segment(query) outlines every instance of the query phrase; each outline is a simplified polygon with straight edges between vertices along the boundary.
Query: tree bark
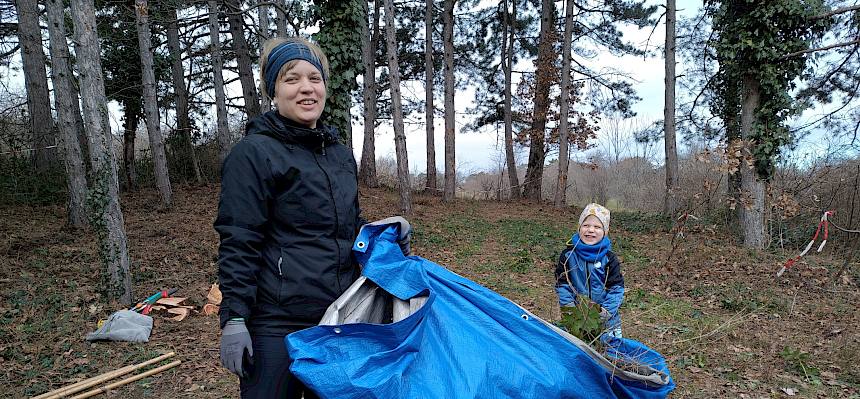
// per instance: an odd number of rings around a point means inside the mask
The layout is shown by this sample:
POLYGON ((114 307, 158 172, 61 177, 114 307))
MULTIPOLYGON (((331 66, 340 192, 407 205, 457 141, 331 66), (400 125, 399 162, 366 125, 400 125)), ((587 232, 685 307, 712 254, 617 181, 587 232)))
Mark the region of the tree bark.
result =
MULTIPOLYGON (((362 57, 365 70, 363 80, 364 118, 364 134, 361 161, 358 179, 360 183, 367 187, 378 187, 378 182, 375 157, 375 128, 377 113, 377 99, 376 95, 377 87, 375 71, 376 65, 376 46, 379 36, 379 22, 380 0, 374 0, 373 19, 367 18, 373 26, 373 32, 371 37, 368 31, 367 22, 362 26, 362 57)), ((364 5, 365 14, 369 17, 369 6, 365 0, 364 5)))
MULTIPOLYGON (((269 1, 266 0, 259 0, 257 7, 260 33, 261 35, 259 40, 260 44, 258 47, 262 52, 263 43, 271 37, 269 29, 270 22, 269 15, 269 6, 265 4, 269 1)), ((271 109, 271 99, 263 93, 261 93, 261 112, 265 113, 271 109)))
POLYGON ((393 0, 385 0, 385 11, 386 37, 390 84, 390 90, 392 102, 392 111, 398 178, 400 189, 400 207, 403 215, 411 215, 412 211, 411 196, 411 190, 405 134, 404 130, 400 86, 400 79, 393 0))
POLYGON ((674 218, 678 210, 678 197, 679 193, 678 180, 678 159, 676 143, 675 98, 675 48, 676 32, 675 28, 676 18, 676 0, 666 0, 666 31, 664 51, 665 65, 664 116, 664 132, 666 187, 664 199, 664 215, 674 218))
POLYGON ((554 200, 554 207, 559 208, 566 206, 566 192, 568 176, 568 158, 569 114, 569 101, 571 74, 571 42, 573 23, 573 10, 575 5, 573 0, 567 0, 565 7, 565 28, 562 49, 561 91, 560 96, 559 147, 558 164, 559 162, 557 185, 554 200))
POLYGON ((425 191, 435 195, 437 191, 435 152, 434 121, 434 74, 433 51, 433 18, 434 0, 426 0, 425 13, 425 102, 426 146, 426 172, 425 191))
POLYGON ((153 161, 156 184, 161 197, 162 204, 166 209, 172 206, 172 193, 165 151, 164 141, 160 128, 160 119, 158 109, 156 85, 151 47, 151 33, 148 18, 148 0, 135 0, 135 7, 136 22, 142 74, 142 87, 145 118, 153 161))
POLYGON ((123 217, 119 202, 117 170, 116 160, 112 150, 112 140, 100 58, 99 40, 97 36, 93 0, 71 0, 71 6, 75 35, 75 51, 79 75, 84 118, 89 140, 88 144, 92 168, 91 203, 91 223, 97 232, 101 259, 105 267, 108 295, 116 298, 125 305, 130 305, 133 297, 129 255, 123 217))
POLYGON ((541 15, 541 22, 536 70, 536 79, 533 120, 530 132, 530 146, 529 157, 524 185, 524 197, 533 200, 541 200, 542 190, 542 181, 545 157, 545 131, 549 106, 549 91, 554 69, 553 63, 554 61, 552 33, 554 26, 554 2, 549 0, 542 0, 541 15))
POLYGON ((190 163, 196 181, 199 186, 204 183, 198 160, 195 152, 189 115, 188 95, 185 83, 185 75, 182 60, 182 51, 179 40, 178 17, 177 9, 172 9, 172 17, 167 26, 168 47, 171 58, 171 63, 172 77, 175 95, 178 132, 180 135, 183 149, 181 158, 183 163, 182 170, 190 163))
POLYGON ((453 12, 455 0, 444 0, 443 5, 443 42, 445 71, 444 102, 445 112, 444 116, 445 122, 445 169, 443 201, 450 201, 454 199, 456 190, 455 147, 455 126, 454 81, 454 70, 453 58, 454 54, 453 41, 453 37, 454 19, 453 12))
POLYGON ((245 109, 249 120, 260 115, 260 103, 254 78, 252 68, 252 61, 250 53, 244 33, 244 27, 241 6, 239 0, 224 0, 227 10, 228 21, 233 41, 232 46, 237 58, 239 77, 242 88, 243 96, 245 103, 245 109))
POLYGON ((213 71, 213 84, 215 95, 217 119, 216 123, 217 131, 217 137, 219 145, 219 167, 222 163, 230 151, 232 144, 227 119, 226 103, 222 70, 222 59, 220 37, 220 26, 218 18, 218 2, 214 0, 208 0, 209 16, 209 23, 211 47, 211 55, 213 71))
POLYGON ((517 9, 516 0, 511 0, 511 12, 509 15, 506 1, 504 7, 505 9, 504 14, 506 31, 504 37, 502 47, 504 72, 505 76, 504 99, 504 116, 505 152, 508 178, 510 186, 510 195, 511 199, 519 199, 521 196, 521 189, 517 172, 517 167, 513 149, 512 116, 512 69, 514 49, 516 18, 516 13, 517 9))
POLYGON ((46 0, 45 5, 47 13, 51 60, 52 64, 51 72, 54 90, 54 99, 58 117, 59 136, 67 179, 69 198, 67 206, 68 216, 67 225, 78 228, 87 227, 86 196, 87 191, 86 172, 78 137, 78 128, 75 114, 79 108, 77 101, 77 94, 73 90, 73 76, 70 66, 70 57, 64 23, 64 6, 61 0, 46 0))
POLYGON ((284 4, 283 0, 276 0, 281 7, 276 7, 276 17, 275 21, 276 27, 276 33, 278 37, 287 37, 287 17, 282 8, 284 4))
MULTIPOLYGON (((758 176, 755 166, 749 166, 743 161, 740 166, 741 184, 741 194, 744 198, 738 208, 741 224, 743 228, 743 242, 746 247, 760 249, 764 248, 766 241, 764 225, 765 199, 765 184, 758 176)), ((750 142, 756 120, 756 112, 760 102, 760 84, 753 78, 748 76, 743 79, 743 100, 741 114, 741 133, 746 145, 752 150, 753 143, 750 142)))
POLYGON ((124 112, 123 157, 123 162, 128 191, 136 191, 138 184, 136 169, 135 154, 135 146, 136 134, 139 123, 141 111, 139 107, 134 107, 126 105, 124 112))
POLYGON ((39 9, 37 0, 15 0, 18 16, 18 38, 20 43, 25 85, 27 94, 27 106, 35 156, 33 160, 37 170, 43 172, 50 168, 56 158, 55 143, 55 134, 51 112, 49 95, 47 83, 46 60, 42 44, 42 36, 39 24, 39 9))

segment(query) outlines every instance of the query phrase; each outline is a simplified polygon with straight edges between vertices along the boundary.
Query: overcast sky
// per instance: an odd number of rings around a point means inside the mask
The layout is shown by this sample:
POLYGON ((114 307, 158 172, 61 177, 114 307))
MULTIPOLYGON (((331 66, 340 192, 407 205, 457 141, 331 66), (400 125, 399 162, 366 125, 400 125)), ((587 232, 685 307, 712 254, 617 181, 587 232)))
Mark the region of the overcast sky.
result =
MULTIPOLYGON (((634 79, 634 88, 642 100, 634 104, 633 108, 640 119, 652 121, 662 119, 663 109, 664 64, 662 56, 646 58, 629 56, 616 57, 604 52, 591 64, 618 69, 626 73, 634 79)), ((456 121, 456 156, 458 173, 467 174, 483 170, 488 171, 498 169, 503 149, 499 135, 503 134, 503 127, 499 127, 500 132, 486 131, 482 133, 466 132, 462 128, 469 120, 469 115, 458 114, 456 121)), ((426 172, 426 128, 422 125, 409 125, 405 126, 410 170, 414 173, 426 172)), ((662 47, 665 33, 665 18, 652 34, 651 27, 640 30, 634 27, 623 27, 622 31, 625 39, 644 48, 649 35, 651 36, 649 48, 662 47)), ((376 157, 387 157, 395 158, 393 131, 390 125, 378 127, 376 141, 376 157)), ((440 115, 434 119, 435 131, 436 165, 440 174, 444 169, 444 121, 440 115)), ((700 1, 678 0, 678 17, 692 17, 701 5, 700 1)), ((456 94, 455 106, 460 113, 472 105, 473 92, 466 90, 456 94)), ((363 140, 363 125, 359 122, 353 125, 354 142, 356 159, 360 159, 363 140)), ((518 163, 524 163, 527 159, 527 149, 519 149, 518 163)), ((415 90, 423 99, 423 85, 418 85, 415 90)), ((529 60, 516 69, 529 68, 532 61, 529 60)), ((683 70, 682 60, 678 59, 678 74, 683 70)), ((442 108, 441 96, 437 96, 436 106, 442 108)), ((647 4, 664 4, 664 1, 652 1, 647 4)), ((403 90, 406 94, 410 90, 403 90)))

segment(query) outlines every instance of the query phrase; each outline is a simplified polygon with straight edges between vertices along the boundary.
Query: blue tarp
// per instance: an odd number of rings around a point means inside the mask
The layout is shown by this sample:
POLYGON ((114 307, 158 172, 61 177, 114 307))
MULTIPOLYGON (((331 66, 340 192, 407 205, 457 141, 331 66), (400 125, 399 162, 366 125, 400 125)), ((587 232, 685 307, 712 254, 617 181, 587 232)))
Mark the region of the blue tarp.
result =
POLYGON ((405 300, 430 295, 424 304, 403 320, 387 324, 364 323, 316 326, 288 335, 285 339, 292 360, 291 372, 323 398, 664 398, 675 386, 662 356, 638 342, 627 339, 617 343, 615 356, 634 358, 654 368, 649 378, 627 378, 631 373, 612 368, 610 359, 600 356, 575 339, 491 290, 456 274, 428 260, 416 256, 404 257, 395 241, 395 226, 363 228, 352 249, 362 265, 364 276, 395 297, 405 300))

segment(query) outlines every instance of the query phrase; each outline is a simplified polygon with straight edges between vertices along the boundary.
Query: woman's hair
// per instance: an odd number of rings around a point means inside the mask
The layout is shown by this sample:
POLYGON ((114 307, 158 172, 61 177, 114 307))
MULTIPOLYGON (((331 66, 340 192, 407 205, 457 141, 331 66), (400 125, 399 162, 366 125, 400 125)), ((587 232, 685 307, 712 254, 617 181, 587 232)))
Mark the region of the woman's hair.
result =
MULTIPOLYGON (((306 39, 299 37, 277 37, 267 40, 263 45, 263 50, 260 57, 260 88, 262 95, 268 96, 268 89, 266 79, 267 65, 268 57, 275 48, 284 43, 297 43, 306 46, 319 61, 323 68, 322 73, 324 77, 330 76, 329 71, 329 64, 326 56, 320 47, 316 44, 306 39)), ((286 62, 280 70, 277 75, 276 81, 280 81, 285 73, 294 67, 300 60, 297 59, 286 62)))

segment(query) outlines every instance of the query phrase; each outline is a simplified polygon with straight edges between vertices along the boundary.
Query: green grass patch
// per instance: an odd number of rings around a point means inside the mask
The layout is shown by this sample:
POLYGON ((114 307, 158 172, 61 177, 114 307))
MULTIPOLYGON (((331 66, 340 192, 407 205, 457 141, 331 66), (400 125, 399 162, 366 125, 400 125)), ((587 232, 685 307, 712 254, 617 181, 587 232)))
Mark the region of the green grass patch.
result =
POLYGON ((670 230, 672 226, 672 219, 659 214, 634 211, 613 211, 612 216, 611 225, 619 227, 628 232, 643 233, 648 233, 665 232, 670 230))

